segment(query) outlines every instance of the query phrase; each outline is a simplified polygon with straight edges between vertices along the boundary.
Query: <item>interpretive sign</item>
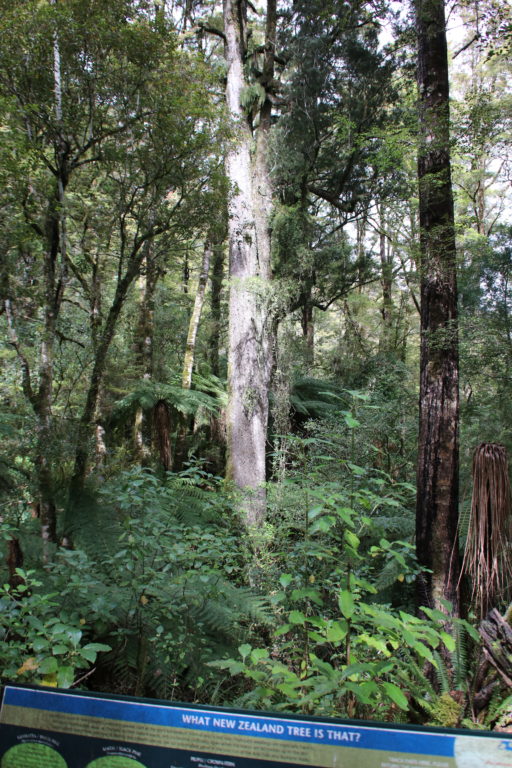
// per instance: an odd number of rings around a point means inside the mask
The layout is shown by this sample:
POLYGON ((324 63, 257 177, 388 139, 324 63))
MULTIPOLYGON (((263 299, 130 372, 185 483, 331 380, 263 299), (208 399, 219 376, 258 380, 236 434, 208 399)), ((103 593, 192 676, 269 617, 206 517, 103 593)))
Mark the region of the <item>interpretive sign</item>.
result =
POLYGON ((459 732, 326 719, 310 719, 190 706, 88 693, 60 691, 33 687, 6 686, 0 716, 0 768, 270 768, 286 766, 316 766, 320 768, 457 768, 512 767, 512 739, 503 738, 506 734, 459 732))

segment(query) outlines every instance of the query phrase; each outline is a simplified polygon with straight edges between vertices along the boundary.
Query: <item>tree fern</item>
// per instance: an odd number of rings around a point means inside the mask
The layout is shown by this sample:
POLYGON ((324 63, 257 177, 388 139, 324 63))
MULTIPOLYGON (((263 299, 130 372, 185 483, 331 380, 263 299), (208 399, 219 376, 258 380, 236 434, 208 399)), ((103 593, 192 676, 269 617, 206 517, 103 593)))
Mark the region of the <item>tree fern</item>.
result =
POLYGON ((117 401, 113 408, 112 417, 114 421, 124 420, 134 414, 138 407, 146 411, 152 410, 160 400, 176 411, 184 415, 193 415, 200 408, 210 412, 215 412, 222 406, 222 399, 216 391, 212 394, 194 389, 184 389, 178 384, 166 384, 153 381, 141 380, 129 394, 117 401))
POLYGON ((345 399, 342 389, 334 384, 310 377, 301 377, 294 380, 290 393, 290 405, 293 412, 299 416, 299 420, 306 418, 313 419, 319 419, 331 414, 336 410, 340 410, 345 399))

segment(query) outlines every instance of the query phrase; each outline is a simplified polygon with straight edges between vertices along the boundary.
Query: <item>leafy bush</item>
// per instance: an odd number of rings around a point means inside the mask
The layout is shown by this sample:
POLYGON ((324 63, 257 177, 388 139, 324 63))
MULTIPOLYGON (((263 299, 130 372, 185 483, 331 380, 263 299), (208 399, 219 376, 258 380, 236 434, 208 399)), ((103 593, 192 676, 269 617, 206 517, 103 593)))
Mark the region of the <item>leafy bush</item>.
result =
POLYGON ((74 684, 78 672, 89 668, 95 663, 98 653, 112 650, 110 646, 100 643, 85 643, 86 622, 74 612, 62 609, 58 594, 41 591, 42 582, 34 578, 34 572, 17 569, 17 574, 22 583, 14 589, 5 584, 0 589, 0 678, 2 682, 14 680, 67 688, 74 684))
POLYGON ((110 515, 110 533, 100 541, 85 520, 82 531, 77 527, 75 537, 81 548, 73 551, 60 550, 52 569, 49 588, 57 588, 65 606, 80 605, 96 635, 113 646, 113 653, 102 662, 102 685, 141 695, 165 697, 195 698, 200 687, 216 676, 206 663, 235 649, 244 638, 251 622, 269 622, 267 601, 243 585, 245 569, 237 522, 216 478, 210 476, 197 466, 177 475, 168 474, 163 483, 149 470, 138 467, 121 473, 101 489, 98 502, 110 515))
MULTIPOLYGON (((445 614, 425 608, 423 619, 406 610, 410 586, 419 571, 412 542, 397 537, 411 526, 414 487, 394 481, 382 471, 364 467, 336 456, 336 447, 328 437, 294 438, 282 487, 273 489, 273 539, 268 538, 273 551, 258 555, 265 560, 267 583, 278 625, 270 641, 263 645, 256 639, 239 647, 239 656, 213 662, 214 667, 226 670, 236 679, 244 680, 238 705, 336 716, 403 719, 405 711, 416 709, 416 716, 435 718, 447 710, 441 695, 450 692, 445 661, 451 653, 457 667, 459 648, 454 635, 447 628, 445 614), (425 677, 427 666, 437 673, 441 682, 435 687, 425 677), (399 588, 398 608, 389 602, 395 583, 399 588)), ((467 632, 476 640, 479 635, 464 621, 452 625, 457 636, 467 632)), ((350 420, 350 428, 357 429, 356 419, 350 420)), ((453 684, 464 684, 462 677, 453 684)), ((456 711, 462 716, 460 704, 456 711)))

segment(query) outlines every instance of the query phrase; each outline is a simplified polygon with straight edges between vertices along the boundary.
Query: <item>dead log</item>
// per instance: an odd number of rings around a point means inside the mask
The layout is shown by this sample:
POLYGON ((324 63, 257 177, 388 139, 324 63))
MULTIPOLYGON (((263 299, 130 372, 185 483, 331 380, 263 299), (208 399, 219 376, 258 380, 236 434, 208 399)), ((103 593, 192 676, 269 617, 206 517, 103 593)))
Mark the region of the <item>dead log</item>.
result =
POLYGON ((489 662, 497 671, 507 686, 512 687, 512 628, 506 619, 501 615, 497 609, 492 609, 487 616, 481 623, 479 627, 479 632, 482 639, 484 655, 489 662))

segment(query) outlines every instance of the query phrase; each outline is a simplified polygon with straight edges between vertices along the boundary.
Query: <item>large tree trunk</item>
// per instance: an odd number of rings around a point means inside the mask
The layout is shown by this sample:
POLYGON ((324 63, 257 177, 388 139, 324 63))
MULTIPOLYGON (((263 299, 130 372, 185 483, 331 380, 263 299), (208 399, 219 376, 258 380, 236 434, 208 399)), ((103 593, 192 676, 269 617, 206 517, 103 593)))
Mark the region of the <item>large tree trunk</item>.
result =
MULTIPOLYGON (((241 95, 245 86, 244 63, 246 44, 246 0, 224 0, 224 29, 226 40, 225 52, 228 69, 226 92, 227 106, 236 125, 237 137, 226 156, 226 172, 231 185, 229 209, 230 298, 229 303, 229 369, 228 374, 229 402, 227 416, 228 476, 243 493, 243 516, 248 527, 260 525, 266 511, 265 472, 269 384, 271 367, 270 321, 267 308, 270 273, 270 241, 269 218, 272 199, 267 164, 267 145, 271 106, 267 97, 260 110, 259 125, 256 131, 255 147, 250 123, 241 105, 241 95)), ((269 0, 267 10, 266 49, 262 86, 273 70, 275 30, 275 1, 269 0)))
POLYGON ((458 431, 459 409, 456 260, 449 146, 449 116, 448 67, 443 0, 415 0, 416 24, 418 40, 418 65, 420 144, 418 166, 420 209, 421 285, 421 340, 420 417, 417 488, 416 544, 419 563, 426 569, 418 582, 418 602, 447 611, 443 601, 450 601, 453 615, 459 614, 459 559, 457 529, 458 521, 458 431))

